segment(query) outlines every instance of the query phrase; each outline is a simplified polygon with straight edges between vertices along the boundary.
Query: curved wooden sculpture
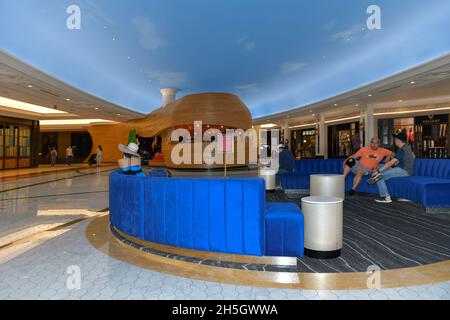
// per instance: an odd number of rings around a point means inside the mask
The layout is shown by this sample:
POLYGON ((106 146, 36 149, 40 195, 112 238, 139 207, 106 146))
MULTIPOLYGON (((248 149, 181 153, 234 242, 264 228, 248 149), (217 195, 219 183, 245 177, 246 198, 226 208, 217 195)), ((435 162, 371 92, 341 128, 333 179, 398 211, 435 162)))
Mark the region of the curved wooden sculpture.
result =
MULTIPOLYGON (((171 158, 172 149, 177 143, 170 141, 172 131, 181 128, 189 131, 193 129, 195 121, 203 121, 203 131, 209 128, 216 128, 222 131, 229 129, 241 129, 246 130, 252 127, 252 120, 250 112, 237 95, 224 93, 205 93, 189 95, 184 97, 154 111, 144 118, 132 120, 122 123, 107 125, 94 125, 87 128, 92 137, 94 146, 103 145, 103 162, 113 162, 122 157, 116 146, 120 143, 127 143, 129 129, 135 128, 139 137, 161 139, 161 150, 164 160, 163 165, 172 168, 203 168, 220 167, 224 165, 188 164, 175 165, 171 158)), ((205 142, 204 146, 210 144, 205 142)))

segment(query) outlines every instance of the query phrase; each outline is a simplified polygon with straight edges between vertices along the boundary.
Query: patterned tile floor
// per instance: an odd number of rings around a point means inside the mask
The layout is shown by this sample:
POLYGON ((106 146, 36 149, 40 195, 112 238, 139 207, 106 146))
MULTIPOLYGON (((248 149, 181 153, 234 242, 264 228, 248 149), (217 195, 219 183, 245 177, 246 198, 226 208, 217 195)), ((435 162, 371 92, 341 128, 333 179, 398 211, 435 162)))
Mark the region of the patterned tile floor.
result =
MULTIPOLYGON (((173 300, 190 299, 292 299, 296 300, 311 299, 443 299, 450 300, 450 282, 414 287, 374 290, 322 291, 255 288, 194 280, 172 276, 140 268, 123 263, 107 256, 93 248, 86 239, 84 233, 87 225, 91 218, 50 233, 39 233, 11 246, 0 248, 0 299, 169 299, 173 300)), ((20 200, 3 200, 19 196, 8 192, 0 193, 0 223, 3 231, 0 238, 12 235, 5 233, 9 224, 16 229, 38 226, 41 222, 37 213, 45 209, 56 213, 59 209, 84 210, 99 210, 107 207, 107 193, 103 193, 70 195, 81 190, 95 192, 107 190, 107 173, 99 173, 73 178, 73 173, 59 173, 58 178, 67 177, 72 180, 70 185, 64 180, 22 189, 20 200), (30 198, 38 195, 43 196, 39 198, 30 198), (20 224, 15 220, 20 219, 20 224)), ((54 214, 46 217, 45 223, 61 222, 61 218, 54 214)), ((23 186, 30 183, 29 179, 23 179, 27 181, 17 181, 16 186, 23 186)), ((42 178, 34 177, 32 183, 43 182, 49 177, 42 178)))

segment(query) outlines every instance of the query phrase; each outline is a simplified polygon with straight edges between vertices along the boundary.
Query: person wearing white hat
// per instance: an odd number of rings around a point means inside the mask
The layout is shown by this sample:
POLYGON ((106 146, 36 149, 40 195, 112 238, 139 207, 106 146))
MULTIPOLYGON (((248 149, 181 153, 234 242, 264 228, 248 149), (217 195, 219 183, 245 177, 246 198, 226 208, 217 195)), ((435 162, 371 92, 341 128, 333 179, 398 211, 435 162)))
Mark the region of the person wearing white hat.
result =
POLYGON ((118 148, 125 156, 117 162, 123 174, 132 175, 145 176, 141 168, 141 157, 139 153, 139 146, 135 143, 131 142, 126 146, 122 144, 119 144, 118 148))

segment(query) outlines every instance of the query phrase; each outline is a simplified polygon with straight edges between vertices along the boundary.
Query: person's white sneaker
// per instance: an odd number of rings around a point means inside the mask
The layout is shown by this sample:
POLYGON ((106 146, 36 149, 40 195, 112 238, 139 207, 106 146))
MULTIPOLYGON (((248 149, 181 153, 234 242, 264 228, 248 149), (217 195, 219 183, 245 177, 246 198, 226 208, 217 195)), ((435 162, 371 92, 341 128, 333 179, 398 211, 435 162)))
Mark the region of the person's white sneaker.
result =
POLYGON ((390 196, 384 198, 383 197, 375 199, 376 202, 381 203, 392 203, 392 200, 390 196))

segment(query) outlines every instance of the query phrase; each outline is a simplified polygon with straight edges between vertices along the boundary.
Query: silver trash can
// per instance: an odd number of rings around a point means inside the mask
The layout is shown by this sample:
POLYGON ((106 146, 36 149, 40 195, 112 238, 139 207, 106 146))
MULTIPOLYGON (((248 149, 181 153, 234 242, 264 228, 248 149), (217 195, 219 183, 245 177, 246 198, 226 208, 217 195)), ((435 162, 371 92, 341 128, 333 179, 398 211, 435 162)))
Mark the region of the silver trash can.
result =
POLYGON ((305 255, 313 258, 324 259, 330 259, 340 257, 343 244, 343 199, 336 197, 314 196, 302 198, 302 210, 304 217, 304 237, 305 255))
POLYGON ((264 179, 265 181, 265 185, 266 191, 270 191, 275 190, 277 186, 276 183, 276 175, 278 170, 277 170, 270 168, 261 168, 258 175, 259 177, 264 179))
POLYGON ((323 196, 336 197, 340 198, 345 199, 345 180, 343 175, 333 174, 318 174, 310 176, 310 196, 323 196))

